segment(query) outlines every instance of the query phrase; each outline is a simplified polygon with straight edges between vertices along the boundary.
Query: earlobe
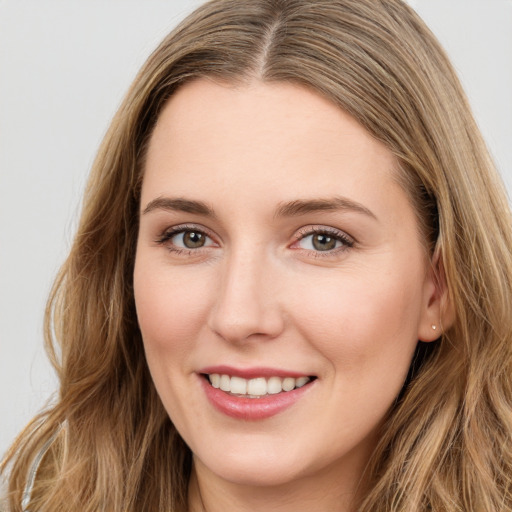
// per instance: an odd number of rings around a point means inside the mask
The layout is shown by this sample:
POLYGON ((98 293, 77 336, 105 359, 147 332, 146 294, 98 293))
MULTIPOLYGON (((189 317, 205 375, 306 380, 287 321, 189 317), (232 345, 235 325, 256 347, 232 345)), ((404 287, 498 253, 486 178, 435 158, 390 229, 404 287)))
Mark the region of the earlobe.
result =
POLYGON ((429 342, 434 341, 440 338, 442 334, 452 326, 455 318, 453 303, 449 291, 443 261, 440 252, 436 251, 432 259, 425 282, 423 312, 418 331, 418 340, 425 342, 429 342))

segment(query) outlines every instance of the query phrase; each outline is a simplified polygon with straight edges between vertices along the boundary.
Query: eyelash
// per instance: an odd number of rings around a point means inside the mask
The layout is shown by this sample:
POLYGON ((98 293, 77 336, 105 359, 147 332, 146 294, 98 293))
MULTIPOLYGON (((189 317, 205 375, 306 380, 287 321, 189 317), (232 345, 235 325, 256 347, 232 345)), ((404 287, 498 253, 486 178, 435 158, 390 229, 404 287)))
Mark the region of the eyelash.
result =
POLYGON ((331 257, 354 247, 355 241, 345 233, 334 228, 322 226, 309 226, 300 229, 295 237, 297 241, 293 243, 296 244, 310 236, 319 235, 326 235, 342 243, 341 246, 328 251, 317 251, 305 249, 296 249, 299 250, 304 250, 312 253, 316 258, 331 257))
MULTIPOLYGON (((294 237, 295 239, 294 245, 305 239, 309 236, 320 235, 326 235, 342 243, 341 247, 338 247, 331 250, 322 251, 318 251, 307 249, 297 248, 294 250, 301 250, 311 253, 316 257, 328 257, 346 251, 354 246, 354 240, 343 232, 333 228, 318 226, 309 226, 299 230, 294 237)), ((195 248, 197 249, 177 247, 168 243, 173 237, 179 234, 189 232, 194 232, 203 235, 213 241, 213 238, 205 229, 192 225, 179 225, 165 230, 155 241, 159 245, 163 245, 171 252, 178 255, 189 255, 196 254, 203 249, 210 247, 208 246, 195 248)))
POLYGON ((203 235, 211 240, 213 239, 205 230, 204 228, 199 228, 193 225, 180 225, 167 229, 159 236, 155 242, 160 245, 163 245, 171 252, 178 255, 189 255, 196 254, 205 247, 200 247, 195 249, 189 248, 183 248, 174 246, 168 243, 173 237, 179 234, 189 232, 194 232, 203 235))

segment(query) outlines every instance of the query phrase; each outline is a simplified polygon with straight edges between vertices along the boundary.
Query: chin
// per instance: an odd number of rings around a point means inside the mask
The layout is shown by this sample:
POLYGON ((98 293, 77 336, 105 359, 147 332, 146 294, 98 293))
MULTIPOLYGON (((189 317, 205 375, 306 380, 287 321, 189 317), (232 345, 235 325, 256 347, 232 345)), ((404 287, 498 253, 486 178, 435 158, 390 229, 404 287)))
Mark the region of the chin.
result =
POLYGON ((225 453, 220 460, 216 456, 213 461, 207 460, 201 460, 194 456, 194 463, 201 465, 206 467, 208 471, 214 473, 217 477, 236 485, 244 486, 271 487, 284 485, 301 477, 307 475, 307 470, 304 466, 304 460, 300 465, 290 457, 283 458, 273 454, 265 454, 260 451, 259 453, 249 453, 245 452, 233 453, 225 453))

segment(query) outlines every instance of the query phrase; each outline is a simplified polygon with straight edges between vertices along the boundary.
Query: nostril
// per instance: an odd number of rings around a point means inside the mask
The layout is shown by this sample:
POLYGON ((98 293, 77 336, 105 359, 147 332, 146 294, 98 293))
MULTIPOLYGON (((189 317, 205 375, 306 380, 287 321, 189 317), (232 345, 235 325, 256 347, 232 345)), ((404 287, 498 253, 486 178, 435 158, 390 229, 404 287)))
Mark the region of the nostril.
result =
POLYGON ((212 306, 207 323, 210 330, 222 339, 232 343, 240 343, 250 341, 262 341, 275 338, 283 331, 284 321, 281 309, 274 299, 275 295, 271 295, 253 274, 250 278, 245 275, 246 270, 240 271, 235 268, 229 276, 228 282, 222 284, 217 292, 216 301, 212 306))

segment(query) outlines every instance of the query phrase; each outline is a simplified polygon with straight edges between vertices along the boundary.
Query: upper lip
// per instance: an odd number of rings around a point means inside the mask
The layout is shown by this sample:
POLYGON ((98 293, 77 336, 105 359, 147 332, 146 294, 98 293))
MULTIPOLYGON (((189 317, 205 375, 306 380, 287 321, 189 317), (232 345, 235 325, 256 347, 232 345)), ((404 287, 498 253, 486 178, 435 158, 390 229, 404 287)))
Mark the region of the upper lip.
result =
POLYGON ((275 376, 283 378, 290 377, 294 378, 307 377, 311 377, 311 374, 302 372, 284 369, 280 368, 262 367, 238 368, 226 365, 216 365, 202 368, 197 372, 201 374, 216 374, 234 376, 240 377, 246 379, 251 379, 261 377, 265 377, 269 378, 275 376))

